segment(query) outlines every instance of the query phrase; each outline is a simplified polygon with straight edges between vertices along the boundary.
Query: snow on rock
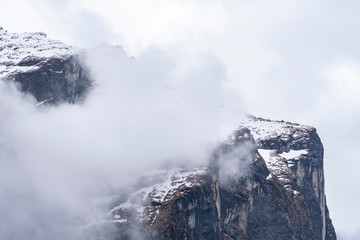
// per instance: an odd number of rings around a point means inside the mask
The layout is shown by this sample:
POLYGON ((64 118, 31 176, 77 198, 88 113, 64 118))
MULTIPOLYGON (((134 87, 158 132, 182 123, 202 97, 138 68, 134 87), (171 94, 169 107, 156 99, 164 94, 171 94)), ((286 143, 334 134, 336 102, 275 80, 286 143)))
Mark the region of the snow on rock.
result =
POLYGON ((295 177, 291 172, 288 165, 284 159, 278 154, 277 154, 275 150, 271 150, 259 149, 258 151, 265 161, 266 164, 271 173, 274 175, 283 183, 284 187, 288 190, 292 189, 293 182, 295 177))
POLYGON ((63 43, 59 41, 48 38, 45 33, 40 32, 12 33, 7 31, 0 27, 0 78, 4 78, 11 73, 16 72, 24 72, 36 70, 37 68, 34 63, 42 59, 53 57, 59 57, 68 56, 80 52, 80 50, 63 43))
POLYGON ((270 180, 272 178, 272 174, 270 173, 266 178, 266 180, 270 180))
POLYGON ((196 177, 198 175, 203 174, 206 172, 206 168, 197 168, 199 169, 188 170, 182 169, 169 171, 166 176, 166 180, 165 181, 154 186, 149 196, 150 197, 152 201, 156 201, 160 203, 171 198, 173 193, 179 189, 181 187, 191 187, 195 184, 199 184, 192 181, 192 178, 196 177))
POLYGON ((129 219, 136 219, 142 222, 143 221, 154 219, 159 211, 158 208, 162 202, 170 200, 173 196, 173 194, 185 191, 185 190, 201 183, 197 178, 201 175, 205 174, 208 169, 204 167, 189 170, 185 169, 176 169, 156 171, 147 175, 144 182, 148 183, 152 183, 150 186, 145 184, 134 191, 128 196, 127 200, 116 206, 115 206, 102 217, 92 224, 103 222, 116 222, 121 223, 125 222, 129 219), (153 182, 155 178, 157 180, 153 182))
POLYGON ((271 162, 272 157, 273 153, 274 155, 276 151, 274 150, 262 149, 258 149, 259 154, 262 156, 266 163, 271 162))
POLYGON ((305 150, 290 150, 287 154, 286 152, 279 154, 276 150, 262 149, 258 149, 259 154, 261 155, 265 162, 268 168, 271 173, 267 178, 267 180, 271 179, 272 175, 276 176, 288 191, 292 191, 295 184, 296 177, 291 169, 296 163, 293 161, 296 160, 303 154, 308 154, 308 150, 304 149, 305 150))
POLYGON ((311 129, 313 128, 308 126, 282 121, 273 121, 261 118, 257 118, 250 115, 247 116, 240 121, 240 125, 249 128, 256 141, 257 140, 266 140, 271 138, 282 137, 286 137, 287 135, 291 135, 295 138, 297 137, 296 134, 300 134, 301 131, 311 129))
POLYGON ((255 117, 248 115, 241 120, 240 123, 241 127, 245 127, 249 129, 255 140, 258 146, 258 151, 264 160, 269 170, 272 174, 272 176, 276 176, 289 192, 296 186, 295 182, 296 176, 294 172, 297 167, 298 162, 302 160, 301 156, 309 154, 308 146, 303 145, 302 142, 309 142, 309 133, 315 130, 314 128, 304 125, 282 121, 273 121, 255 117))
POLYGON ((284 158, 287 159, 296 159, 300 157, 301 155, 305 155, 308 154, 309 151, 306 149, 298 150, 294 150, 292 149, 288 152, 284 152, 280 154, 279 155, 284 158))

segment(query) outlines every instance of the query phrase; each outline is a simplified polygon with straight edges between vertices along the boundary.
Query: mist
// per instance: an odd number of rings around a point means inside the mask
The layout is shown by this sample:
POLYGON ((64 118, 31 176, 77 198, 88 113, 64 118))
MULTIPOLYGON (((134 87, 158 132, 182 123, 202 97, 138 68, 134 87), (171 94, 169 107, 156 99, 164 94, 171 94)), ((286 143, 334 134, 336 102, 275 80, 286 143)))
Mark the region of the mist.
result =
MULTIPOLYGON (((142 0, 130 1, 85 1, 81 0, 67 1, 0 0, 0 13, 1 26, 13 32, 32 31, 42 31, 53 37, 77 46, 88 47, 104 41, 120 44, 137 57, 152 45, 162 49, 191 54, 202 52, 210 52, 224 63, 228 80, 221 83, 230 87, 236 94, 226 92, 225 96, 230 96, 236 102, 235 107, 254 115, 266 118, 296 122, 316 127, 325 147, 325 157, 324 161, 327 201, 331 217, 340 239, 356 239, 360 228, 358 217, 360 196, 356 190, 356 183, 360 180, 357 171, 359 165, 357 149, 359 145, 359 109, 360 97, 359 76, 360 56, 358 44, 360 37, 358 29, 360 25, 358 10, 360 1, 291 1, 279 0, 270 2, 262 0, 252 1, 238 0, 186 1, 176 0, 170 1, 158 0, 150 2, 142 0)), ((194 60, 190 57, 184 62, 194 60)))
POLYGON ((35 107, 37 103, 33 97, 20 92, 17 86, 4 81, 0 81, 0 193, 5 197, 1 198, 1 212, 0 239, 82 239, 81 226, 97 216, 97 212, 91 207, 97 200, 115 193, 120 194, 122 189, 130 184, 143 173, 162 168, 170 168, 175 166, 188 167, 206 165, 213 148, 221 139, 220 129, 221 121, 221 104, 223 97, 223 84, 226 79, 226 70, 217 58, 210 56, 200 56, 195 64, 182 63, 180 57, 170 56, 164 52, 155 48, 146 49, 136 59, 128 57, 121 48, 102 45, 87 52, 85 64, 90 68, 95 84, 86 101, 80 104, 62 104, 56 107, 50 105, 35 107))

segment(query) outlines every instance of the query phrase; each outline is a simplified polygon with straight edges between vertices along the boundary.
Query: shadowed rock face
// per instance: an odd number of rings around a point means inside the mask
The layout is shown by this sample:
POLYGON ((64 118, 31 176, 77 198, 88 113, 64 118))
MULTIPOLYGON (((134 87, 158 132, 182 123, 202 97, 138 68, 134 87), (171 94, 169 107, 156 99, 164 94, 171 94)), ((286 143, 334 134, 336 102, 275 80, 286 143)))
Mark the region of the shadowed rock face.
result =
POLYGON ((22 91, 32 94, 40 104, 45 102, 52 103, 63 103, 61 102, 75 103, 84 98, 86 93, 93 82, 86 68, 84 67, 82 59, 84 55, 83 51, 72 47, 59 41, 50 39, 45 34, 40 32, 30 33, 12 33, 0 28, 0 79, 17 82, 22 91))
MULTIPOLYGON (((285 239, 336 239, 336 235, 326 208, 322 165, 323 150, 321 142, 314 128, 291 123, 270 121, 251 117, 241 123, 243 127, 236 131, 229 142, 222 144, 215 152, 208 167, 190 170, 182 169, 173 170, 147 177, 146 185, 140 185, 131 193, 121 200, 114 199, 107 215, 101 221, 102 226, 107 223, 117 229, 112 232, 114 239, 132 239, 131 231, 123 237, 124 228, 129 229, 129 225, 136 224, 142 233, 148 233, 144 239, 285 239), (245 166, 241 163, 250 159, 246 173, 233 174, 224 179, 220 176, 224 156, 230 156, 237 159, 238 166, 245 166), (268 125, 277 125, 274 131, 269 131, 268 125), (245 149, 246 154, 238 150, 245 149), (260 135, 255 131, 263 131, 260 135), (250 130, 254 131, 254 137, 250 130)), ((89 229, 91 233, 100 226, 95 223, 89 229)))
POLYGON ((73 55, 60 58, 41 59, 33 58, 25 59, 18 64, 21 66, 36 66, 35 70, 23 72, 15 72, 7 75, 7 79, 19 83, 21 90, 25 92, 30 93, 35 97, 38 102, 63 103, 61 102, 74 103, 83 100, 85 96, 92 84, 89 74, 80 63, 80 55, 73 55))
POLYGON ((336 239, 336 234, 331 222, 326 204, 326 199, 324 189, 323 154, 323 146, 315 128, 281 121, 272 121, 259 118, 250 118, 250 120, 242 123, 251 129, 254 134, 260 153, 264 153, 264 158, 270 171, 281 181, 287 192, 294 192, 296 196, 302 195, 308 210, 314 233, 316 239, 336 239), (277 127, 276 131, 264 133, 269 128, 269 124, 277 127), (259 130, 264 132, 259 134, 259 130))

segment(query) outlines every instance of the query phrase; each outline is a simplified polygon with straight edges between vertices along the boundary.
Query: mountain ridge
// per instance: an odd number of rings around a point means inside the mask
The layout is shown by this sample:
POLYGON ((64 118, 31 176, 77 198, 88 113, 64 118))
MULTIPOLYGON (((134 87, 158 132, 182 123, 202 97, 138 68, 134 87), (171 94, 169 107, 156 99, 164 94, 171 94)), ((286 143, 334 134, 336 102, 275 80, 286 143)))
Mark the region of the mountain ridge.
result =
MULTIPOLYGON (((122 194, 98 205, 105 213, 94 221, 85 223, 84 232, 92 239, 102 238, 109 239, 251 239, 336 239, 336 234, 330 218, 326 202, 323 163, 323 146, 315 128, 303 125, 282 121, 275 121, 249 116, 238 122, 239 126, 228 140, 218 146, 209 160, 209 165, 194 169, 177 168, 160 170, 152 175, 142 176, 126 194, 122 194)), ((48 39, 44 33, 26 33, 22 34, 10 33, 0 27, 0 80, 18 82, 22 91, 32 94, 38 102, 38 106, 42 104, 79 103, 85 99, 94 82, 89 69, 83 64, 84 55, 82 50, 75 49, 58 41, 48 39)))
POLYGON ((55 104, 64 102, 75 103, 83 100, 87 91, 93 83, 91 76, 83 61, 84 55, 83 50, 72 47, 59 41, 48 38, 45 33, 40 32, 28 33, 12 33, 0 28, 0 79, 6 79, 19 84, 21 91, 31 93, 39 103, 51 103, 55 104))

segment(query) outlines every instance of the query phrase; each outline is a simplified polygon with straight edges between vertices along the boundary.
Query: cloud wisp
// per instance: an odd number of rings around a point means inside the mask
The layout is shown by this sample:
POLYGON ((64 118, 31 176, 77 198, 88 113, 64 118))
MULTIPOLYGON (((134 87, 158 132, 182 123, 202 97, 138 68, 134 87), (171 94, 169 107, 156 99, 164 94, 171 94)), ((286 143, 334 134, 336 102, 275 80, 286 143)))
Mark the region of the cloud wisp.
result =
POLYGON ((88 208, 96 198, 108 195, 131 183, 132 178, 142 172, 161 167, 180 166, 195 166, 207 163, 210 152, 219 139, 219 112, 222 93, 222 83, 226 76, 224 68, 216 58, 204 57, 196 67, 182 69, 178 59, 171 57, 158 49, 149 49, 134 59, 126 57, 120 48, 107 46, 103 46, 87 52, 87 62, 96 80, 96 86, 82 105, 65 104, 55 107, 45 107, 35 108, 36 102, 32 97, 19 92, 16 87, 3 81, 0 82, 0 179, 0 194, 7 197, 1 199, 1 214, 0 239, 82 239, 78 227, 83 223, 80 217, 86 217, 90 219, 97 214, 88 208))

